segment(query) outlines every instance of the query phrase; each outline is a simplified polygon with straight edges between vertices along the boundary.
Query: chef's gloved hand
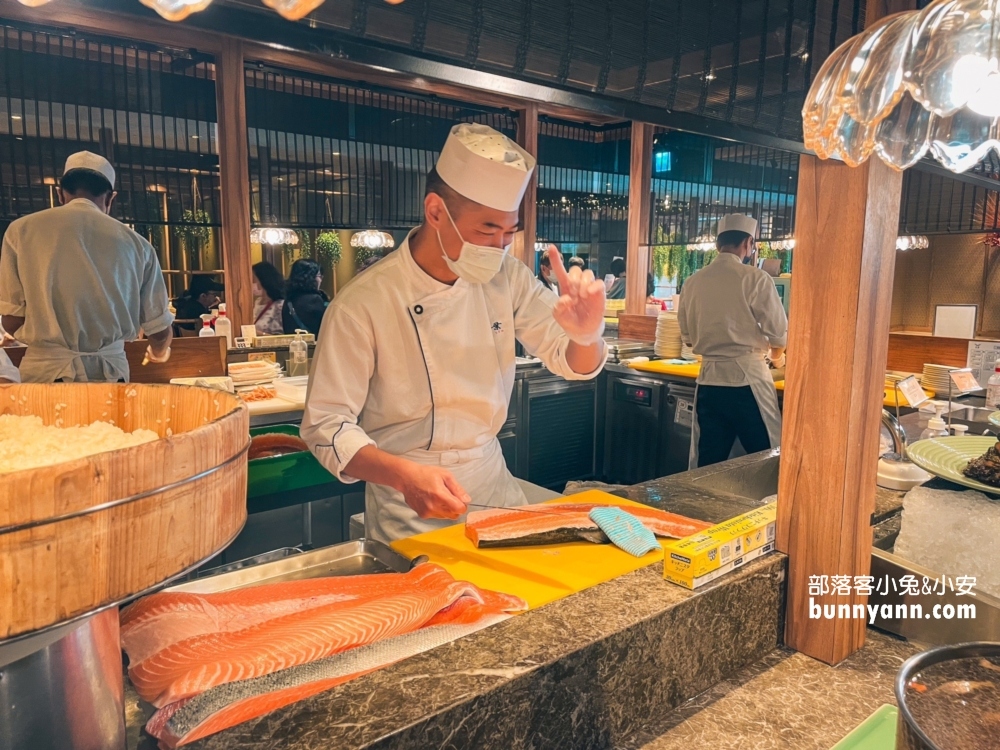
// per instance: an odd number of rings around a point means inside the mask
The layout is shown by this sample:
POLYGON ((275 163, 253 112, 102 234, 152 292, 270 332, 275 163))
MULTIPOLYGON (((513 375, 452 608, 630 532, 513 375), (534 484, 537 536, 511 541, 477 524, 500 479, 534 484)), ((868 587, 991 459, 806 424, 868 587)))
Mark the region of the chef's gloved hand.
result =
POLYGON ((144 356, 143 364, 152 363, 165 363, 170 359, 171 353, 171 348, 169 345, 161 355, 157 356, 154 352, 151 346, 147 346, 145 357, 144 356))
POLYGON ((561 296, 553 310, 553 316, 572 341, 585 347, 601 341, 604 330, 604 320, 606 291, 604 281, 595 280, 592 270, 582 271, 577 267, 572 267, 568 273, 564 266, 560 252, 553 246, 547 251, 553 271, 555 271, 561 296))
POLYGON ((421 519, 436 518, 454 520, 467 512, 467 506, 471 501, 470 497, 457 481, 450 471, 437 466, 427 466, 413 463, 406 472, 400 489, 407 505, 415 511, 421 519))

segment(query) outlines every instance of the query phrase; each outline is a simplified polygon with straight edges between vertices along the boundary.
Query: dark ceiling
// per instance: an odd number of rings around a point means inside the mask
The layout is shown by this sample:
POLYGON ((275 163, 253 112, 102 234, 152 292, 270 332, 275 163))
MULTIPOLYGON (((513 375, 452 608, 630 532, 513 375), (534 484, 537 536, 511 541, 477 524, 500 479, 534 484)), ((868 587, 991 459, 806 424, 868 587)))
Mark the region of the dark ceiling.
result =
MULTIPOLYGON (((393 6, 381 0, 328 0, 300 24, 367 40, 416 55, 536 83, 592 93, 725 122, 801 142, 800 109, 812 75, 831 50, 858 31, 865 14, 864 0, 571 0, 505 0, 502 4, 480 0, 408 0, 393 6)), ((255 0, 222 0, 224 5, 271 14, 255 0)))

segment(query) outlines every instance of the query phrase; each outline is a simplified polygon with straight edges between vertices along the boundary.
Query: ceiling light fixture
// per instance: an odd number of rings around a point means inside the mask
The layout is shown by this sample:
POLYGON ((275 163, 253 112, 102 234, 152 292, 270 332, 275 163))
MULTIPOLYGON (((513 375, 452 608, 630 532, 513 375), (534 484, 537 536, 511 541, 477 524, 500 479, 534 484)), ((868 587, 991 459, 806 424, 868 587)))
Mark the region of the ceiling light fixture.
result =
POLYGON ((837 48, 825 61, 810 88, 802 113, 805 145, 823 159, 837 158, 854 167, 875 154, 896 171, 910 168, 929 153, 951 172, 962 173, 983 159, 991 149, 1000 153, 1000 0, 936 0, 921 10, 889 15, 837 48))
POLYGON ((372 228, 355 233, 351 238, 350 245, 355 248, 378 249, 392 249, 395 245, 395 241, 389 233, 372 228))
POLYGON ((300 240, 298 235, 293 229, 274 227, 256 227, 251 230, 250 239, 251 243, 265 245, 298 245, 300 240))
POLYGON ((911 235, 909 236, 898 236, 896 240, 896 249, 900 251, 904 251, 912 249, 927 249, 929 246, 929 237, 921 235, 911 235))

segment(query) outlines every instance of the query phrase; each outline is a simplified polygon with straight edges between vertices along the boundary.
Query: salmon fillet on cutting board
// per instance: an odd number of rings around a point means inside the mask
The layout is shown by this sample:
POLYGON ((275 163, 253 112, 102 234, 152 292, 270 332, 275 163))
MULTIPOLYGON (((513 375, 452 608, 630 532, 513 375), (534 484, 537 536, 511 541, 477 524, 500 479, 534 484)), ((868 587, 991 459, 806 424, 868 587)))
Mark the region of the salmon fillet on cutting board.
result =
MULTIPOLYGON (((466 521, 466 535, 478 548, 529 546, 588 540, 600 529, 589 517, 590 511, 597 507, 608 507, 607 503, 546 503, 546 504, 475 511, 468 514, 466 521)), ((635 517, 658 537, 682 538, 709 528, 711 524, 646 506, 626 505, 616 506, 635 517)))

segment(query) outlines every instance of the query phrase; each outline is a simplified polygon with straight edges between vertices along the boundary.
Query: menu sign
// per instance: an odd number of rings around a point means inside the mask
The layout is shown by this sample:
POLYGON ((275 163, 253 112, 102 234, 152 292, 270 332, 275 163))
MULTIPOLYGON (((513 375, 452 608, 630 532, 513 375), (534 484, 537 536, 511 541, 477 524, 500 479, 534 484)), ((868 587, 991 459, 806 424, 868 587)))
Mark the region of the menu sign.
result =
POLYGON ((928 397, 915 376, 911 375, 897 383, 898 391, 902 393, 904 397, 911 407, 916 407, 928 400, 928 397))
POLYGON ((967 366, 972 372, 980 387, 984 387, 994 372, 996 363, 1000 358, 1000 342, 990 341, 970 341, 968 347, 967 366))
POLYGON ((949 374, 953 383, 958 391, 964 393, 975 391, 983 390, 977 381, 976 377, 970 369, 963 369, 961 370, 952 370, 949 374))

